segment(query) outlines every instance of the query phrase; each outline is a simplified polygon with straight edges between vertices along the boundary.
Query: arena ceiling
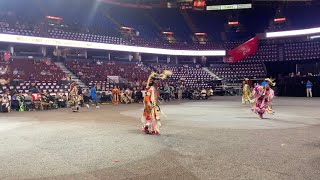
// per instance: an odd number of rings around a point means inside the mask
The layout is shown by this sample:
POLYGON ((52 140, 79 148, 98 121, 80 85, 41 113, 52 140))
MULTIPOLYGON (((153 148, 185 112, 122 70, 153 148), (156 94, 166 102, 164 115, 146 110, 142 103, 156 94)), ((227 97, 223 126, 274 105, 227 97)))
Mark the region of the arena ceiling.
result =
MULTIPOLYGON (((217 4, 231 4, 250 3, 256 4, 271 5, 283 4, 292 5, 300 5, 311 4, 313 5, 318 4, 316 5, 320 4, 320 1, 318 0, 206 0, 206 3, 210 5, 217 4)), ((174 2, 172 3, 181 2, 191 2, 194 0, 116 0, 117 2, 121 2, 131 4, 137 4, 152 5, 156 5, 165 4, 168 2, 174 2)), ((109 0, 105 0, 107 1, 109 0)), ((114 0, 110 0, 112 1, 114 0)))

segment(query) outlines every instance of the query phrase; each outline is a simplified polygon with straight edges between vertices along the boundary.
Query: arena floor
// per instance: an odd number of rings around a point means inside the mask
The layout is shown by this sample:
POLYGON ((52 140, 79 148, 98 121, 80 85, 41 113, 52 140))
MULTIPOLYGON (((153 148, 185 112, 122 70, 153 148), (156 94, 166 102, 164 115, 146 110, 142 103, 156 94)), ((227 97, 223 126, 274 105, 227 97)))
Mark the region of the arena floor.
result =
POLYGON ((66 109, 38 112, 16 112, 8 114, 0 114, 0 179, 105 179, 109 180, 124 179, 168 179, 172 180, 181 179, 185 180, 192 179, 271 179, 320 179, 320 118, 319 99, 295 98, 275 98, 273 107, 276 115, 267 115, 266 119, 260 120, 252 113, 247 105, 241 105, 239 97, 215 97, 205 101, 186 101, 163 104, 162 109, 168 117, 162 119, 162 134, 158 136, 144 134, 139 130, 142 104, 120 105, 104 105, 99 109, 83 109, 77 113, 73 113, 66 109))

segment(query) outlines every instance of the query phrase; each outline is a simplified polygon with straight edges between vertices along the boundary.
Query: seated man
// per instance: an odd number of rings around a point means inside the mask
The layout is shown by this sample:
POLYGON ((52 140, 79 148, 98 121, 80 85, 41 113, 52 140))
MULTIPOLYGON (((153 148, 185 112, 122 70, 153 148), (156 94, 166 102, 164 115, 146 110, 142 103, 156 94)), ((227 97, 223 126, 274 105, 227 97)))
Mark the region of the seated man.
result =
POLYGON ((51 109, 56 107, 55 97, 50 94, 47 94, 47 100, 49 104, 49 108, 51 109))
POLYGON ((11 97, 11 105, 10 103, 11 107, 11 110, 18 111, 19 109, 19 103, 17 99, 17 95, 15 92, 11 97))
POLYGON ((64 93, 64 95, 61 96, 60 94, 58 97, 58 107, 63 108, 65 108, 67 105, 67 97, 64 93))
POLYGON ((25 96, 24 101, 25 109, 26 111, 30 111, 34 109, 33 106, 33 102, 32 95, 33 94, 29 93, 25 96))
POLYGON ((40 110, 48 110, 50 107, 49 101, 46 93, 42 93, 41 95, 40 106, 40 110))

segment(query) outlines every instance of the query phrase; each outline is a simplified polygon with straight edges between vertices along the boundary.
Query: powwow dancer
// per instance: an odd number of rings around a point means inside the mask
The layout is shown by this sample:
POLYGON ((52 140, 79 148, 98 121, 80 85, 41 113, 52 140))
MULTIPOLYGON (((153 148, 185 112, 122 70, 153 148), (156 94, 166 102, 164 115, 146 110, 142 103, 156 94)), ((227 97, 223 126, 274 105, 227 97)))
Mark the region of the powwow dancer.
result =
POLYGON ((118 86, 114 86, 113 90, 112 88, 112 93, 113 97, 112 102, 114 104, 118 104, 120 99, 119 97, 120 95, 120 90, 116 87, 118 86))
POLYGON ((247 102, 250 103, 250 96, 249 98, 250 94, 250 89, 248 84, 248 80, 250 79, 245 78, 245 80, 243 82, 243 91, 242 100, 242 104, 246 104, 247 102))
POLYGON ((252 109, 257 115, 258 113, 259 118, 262 119, 265 112, 270 113, 268 114, 273 114, 274 112, 270 107, 272 100, 274 96, 274 91, 271 87, 271 86, 275 86, 274 80, 268 78, 260 85, 255 87, 252 93, 252 96, 254 99, 255 104, 253 105, 252 109))
POLYGON ((73 112, 78 112, 79 110, 79 105, 80 99, 78 94, 78 90, 76 82, 72 82, 70 85, 69 94, 69 98, 70 106, 73 112))
POLYGON ((160 128, 161 124, 159 114, 161 111, 158 102, 159 95, 158 82, 159 80, 163 80, 167 78, 167 76, 169 76, 173 73, 170 71, 166 70, 161 74, 159 74, 152 72, 149 77, 147 82, 145 95, 143 103, 144 103, 144 112, 141 121, 143 124, 143 131, 147 134, 159 134, 160 132, 160 128))

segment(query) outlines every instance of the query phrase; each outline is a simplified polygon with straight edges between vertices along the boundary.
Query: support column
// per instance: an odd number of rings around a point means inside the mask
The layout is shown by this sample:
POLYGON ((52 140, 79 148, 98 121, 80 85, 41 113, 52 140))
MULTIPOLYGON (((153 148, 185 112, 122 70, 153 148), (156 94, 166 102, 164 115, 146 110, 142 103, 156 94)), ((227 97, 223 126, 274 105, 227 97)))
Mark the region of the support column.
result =
POLYGON ((109 62, 111 59, 111 55, 109 51, 107 55, 109 62))
POLYGON ((167 64, 171 63, 170 62, 170 58, 172 57, 168 56, 167 57, 167 64))
POLYGON ((174 57, 175 61, 175 64, 178 64, 178 57, 176 56, 174 57))
POLYGON ((44 46, 42 46, 40 50, 41 50, 41 53, 44 58, 47 54, 47 48, 44 46))
POLYGON ((9 51, 11 55, 14 55, 14 46, 12 45, 9 46, 9 51))
POLYGON ((196 64, 196 57, 192 57, 193 63, 196 64))
POLYGON ((203 56, 202 55, 201 60, 202 66, 206 66, 207 64, 207 57, 203 56))
POLYGON ((88 59, 88 54, 87 50, 84 50, 84 53, 85 59, 88 59))

